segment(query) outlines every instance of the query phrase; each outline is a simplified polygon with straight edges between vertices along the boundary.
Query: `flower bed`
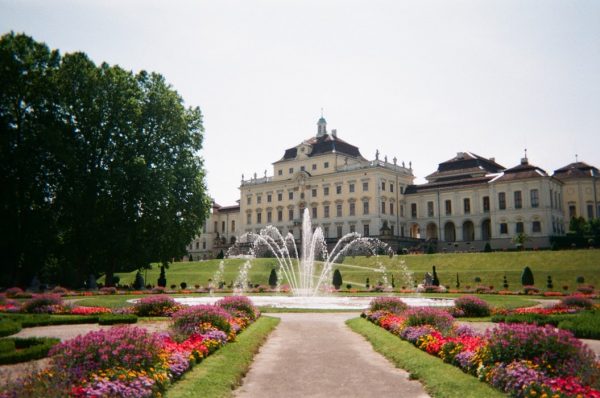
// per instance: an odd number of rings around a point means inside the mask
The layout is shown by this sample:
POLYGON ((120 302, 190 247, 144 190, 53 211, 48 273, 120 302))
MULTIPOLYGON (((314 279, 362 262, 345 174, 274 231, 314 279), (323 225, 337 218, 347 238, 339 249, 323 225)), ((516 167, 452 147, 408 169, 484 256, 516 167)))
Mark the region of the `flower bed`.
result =
POLYGON ((146 297, 140 299, 135 303, 133 311, 139 316, 170 316, 176 312, 184 308, 184 306, 176 302, 175 300, 168 296, 162 295, 158 295, 154 296, 146 297))
POLYGON ((600 398, 600 392, 591 387, 600 380, 600 366, 591 350, 577 339, 569 331, 557 330, 551 326, 542 327, 531 324, 519 324, 501 325, 483 335, 478 334, 471 328, 447 323, 447 319, 441 315, 429 316, 430 310, 421 310, 416 322, 409 320, 414 316, 415 308, 396 315, 388 311, 368 311, 362 314, 367 319, 405 340, 410 342, 420 349, 460 368, 465 372, 478 377, 498 389, 515 397, 538 397, 575 398, 583 397, 600 398))
MULTIPOLYGON (((152 333, 140 328, 123 326, 89 333, 55 346, 50 353, 52 358, 49 368, 26 377, 0 389, 0 398, 28 396, 109 397, 157 397, 162 395, 166 388, 194 365, 230 341, 249 323, 248 318, 256 319, 259 312, 247 313, 242 321, 219 306, 194 306, 175 313, 171 333, 152 333)), ((230 300, 236 302, 246 302, 243 300, 230 300)))

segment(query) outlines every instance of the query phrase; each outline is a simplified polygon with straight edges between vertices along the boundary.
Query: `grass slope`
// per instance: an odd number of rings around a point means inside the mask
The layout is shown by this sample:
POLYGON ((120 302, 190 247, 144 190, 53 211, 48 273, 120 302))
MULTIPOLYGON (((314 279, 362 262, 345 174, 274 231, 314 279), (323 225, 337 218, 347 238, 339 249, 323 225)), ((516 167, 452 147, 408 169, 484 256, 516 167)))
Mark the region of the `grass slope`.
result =
POLYGON ((167 390, 165 397, 170 398, 203 397, 207 398, 228 397, 232 396, 233 389, 240 385, 241 380, 247 372, 257 351, 281 319, 263 316, 237 337, 235 342, 226 345, 203 361, 167 390))
POLYGON ((475 378, 462 372, 460 369, 445 363, 440 359, 429 355, 381 328, 361 318, 355 318, 346 322, 352 330, 364 336, 372 345, 375 350, 384 356, 396 366, 409 372, 412 378, 418 379, 424 386, 427 392, 434 398, 479 398, 484 397, 491 398, 507 396, 475 378))
MULTIPOLYGON (((547 276, 552 276, 555 291, 561 291, 565 284, 571 291, 577 288, 576 277, 583 276, 588 284, 600 286, 600 250, 569 250, 567 251, 539 251, 476 253, 462 253, 396 256, 391 259, 387 257, 347 257, 342 265, 338 266, 342 274, 344 287, 349 283, 358 288, 364 287, 367 277, 374 286, 382 278, 382 274, 376 270, 382 263, 387 269, 389 280, 393 274, 397 288, 410 285, 403 277, 404 267, 413 273, 413 279, 419 283, 424 277, 425 272, 431 272, 432 265, 436 265, 439 278, 441 283, 454 289, 458 272, 462 288, 479 285, 493 286, 498 290, 502 290, 503 275, 507 276, 510 291, 521 289, 520 276, 525 265, 530 266, 533 272, 536 286, 546 291, 547 276), (481 278, 481 282, 474 282, 476 277, 481 278)), ((171 264, 166 274, 168 285, 184 282, 192 289, 195 284, 206 286, 217 270, 221 260, 210 260, 199 262, 180 262, 171 264)), ((249 274, 252 284, 267 285, 270 271, 277 266, 276 259, 255 259, 249 274)), ((224 280, 228 285, 234 281, 244 260, 232 259, 224 261, 224 280)), ((155 264, 151 270, 143 271, 142 275, 147 275, 147 283, 156 284, 159 274, 159 267, 155 264)), ((135 272, 119 274, 122 284, 133 284, 135 272)))

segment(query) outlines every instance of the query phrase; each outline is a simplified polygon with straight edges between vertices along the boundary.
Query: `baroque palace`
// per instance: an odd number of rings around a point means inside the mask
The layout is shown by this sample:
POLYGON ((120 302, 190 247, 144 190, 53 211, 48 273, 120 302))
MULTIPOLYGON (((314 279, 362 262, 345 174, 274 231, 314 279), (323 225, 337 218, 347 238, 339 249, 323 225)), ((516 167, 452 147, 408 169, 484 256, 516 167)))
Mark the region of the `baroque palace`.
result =
POLYGON ((188 246, 189 255, 194 259, 212 258, 229 248, 241 234, 257 231, 272 223, 284 234, 290 233, 300 240, 303 210, 307 208, 315 226, 321 226, 329 244, 351 231, 381 239, 397 250, 407 248, 417 250, 458 251, 482 250, 488 241, 493 249, 515 248, 514 237, 522 233, 527 236, 525 247, 549 247, 551 236, 564 234, 572 217, 595 218, 599 216, 600 174, 598 169, 583 162, 572 163, 549 174, 524 158, 514 167, 506 168, 495 161, 469 152, 459 152, 451 159, 440 163, 437 170, 426 177, 427 183, 415 186, 412 165, 399 164, 397 160, 380 159, 377 151, 374 161, 365 159, 358 148, 339 138, 336 130, 328 131, 326 120, 322 116, 317 123, 317 135, 285 151, 281 159, 273 163, 273 175, 246 179, 242 176, 239 203, 233 206, 221 206, 213 202, 212 212, 201 233, 188 246))

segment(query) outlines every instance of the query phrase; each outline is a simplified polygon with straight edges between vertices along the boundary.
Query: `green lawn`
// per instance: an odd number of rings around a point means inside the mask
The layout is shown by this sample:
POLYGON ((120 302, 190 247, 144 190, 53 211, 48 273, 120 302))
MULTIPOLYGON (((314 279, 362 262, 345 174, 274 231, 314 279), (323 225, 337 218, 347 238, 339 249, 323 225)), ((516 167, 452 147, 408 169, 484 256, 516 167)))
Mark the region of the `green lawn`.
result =
MULTIPOLYGON (((537 287, 546 291, 547 276, 552 276, 555 291, 562 291, 565 284, 570 291, 577 288, 576 277, 583 276, 588 284, 600 286, 600 250, 569 250, 567 251, 539 251, 414 255, 396 256, 391 259, 387 257, 347 257, 342 265, 338 266, 342 274, 344 288, 349 282, 355 288, 364 288, 366 278, 370 278, 370 285, 376 285, 382 278, 382 273, 376 270, 381 265, 385 265, 389 280, 393 275, 397 289, 411 284, 404 279, 403 266, 412 273, 413 281, 420 282, 424 277, 425 272, 431 272, 432 265, 436 265, 440 283, 455 288, 457 272, 459 277, 461 288, 474 287, 478 285, 493 286, 497 290, 502 290, 503 276, 507 276, 510 290, 517 290, 521 287, 520 278, 523 267, 527 265, 532 269, 537 287), (477 277, 481 278, 481 282, 474 282, 477 277)), ((174 262, 167 271, 167 285, 178 285, 185 281, 190 289, 196 285, 207 286, 217 270, 221 260, 211 260, 199 262, 174 262)), ((255 284, 267 285, 269 273, 277 264, 275 259, 255 259, 249 273, 251 282, 255 284)), ((224 261, 224 280, 228 285, 234 281, 244 260, 232 259, 224 261)), ((148 283, 155 284, 159 275, 159 267, 155 264, 151 270, 142 272, 148 283)), ((119 274, 122 284, 133 284, 135 272, 119 274)))
POLYGON ((208 398, 227 397, 232 396, 233 389, 238 386, 249 368, 255 355, 268 336, 281 320, 277 318, 262 316, 253 324, 237 337, 235 342, 227 344, 183 376, 184 377, 167 390, 165 397, 172 398, 196 397, 200 396, 208 398))
POLYGON ((361 318, 355 318, 346 322, 352 330, 364 336, 372 345, 375 350, 384 356, 394 364, 410 373, 411 378, 418 379, 424 386, 427 392, 434 398, 474 398, 487 397, 491 398, 507 396, 475 378, 462 372, 459 368, 445 363, 440 359, 418 349, 409 343, 402 340, 396 336, 373 324, 361 318))

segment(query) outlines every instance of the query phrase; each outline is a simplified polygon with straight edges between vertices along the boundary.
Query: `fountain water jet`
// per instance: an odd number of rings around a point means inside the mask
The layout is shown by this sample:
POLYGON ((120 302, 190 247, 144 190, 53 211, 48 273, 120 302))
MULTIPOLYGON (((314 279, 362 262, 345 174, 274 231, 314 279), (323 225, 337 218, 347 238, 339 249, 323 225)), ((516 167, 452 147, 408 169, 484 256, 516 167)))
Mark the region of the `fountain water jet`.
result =
MULTIPOLYGON (((393 251, 384 243, 377 239, 361 237, 358 233, 349 233, 339 239, 332 251, 328 253, 326 242, 321 227, 315 228, 313 233, 312 223, 308 209, 304 209, 302 231, 302 245, 300 257, 293 234, 289 233, 284 237, 277 228, 270 225, 262 229, 259 234, 247 233, 240 238, 236 246, 241 247, 249 243, 251 255, 265 250, 271 252, 275 257, 278 263, 280 277, 289 281, 291 293, 295 296, 316 296, 328 289, 334 264, 350 251, 367 251, 368 254, 375 255, 382 251, 393 256, 393 251), (319 268, 316 263, 320 260, 322 264, 319 268)), ((385 268, 380 262, 379 269, 385 284, 388 284, 385 268)))

